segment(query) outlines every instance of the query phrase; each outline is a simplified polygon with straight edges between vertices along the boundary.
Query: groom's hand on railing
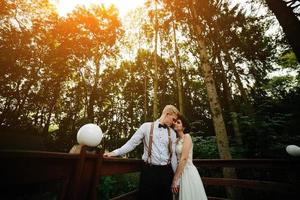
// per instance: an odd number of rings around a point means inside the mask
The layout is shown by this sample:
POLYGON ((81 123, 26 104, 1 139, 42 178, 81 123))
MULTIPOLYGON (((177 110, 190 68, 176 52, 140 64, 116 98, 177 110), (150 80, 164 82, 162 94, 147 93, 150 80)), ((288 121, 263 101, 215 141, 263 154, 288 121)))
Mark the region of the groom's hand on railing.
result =
POLYGON ((105 157, 115 157, 116 155, 112 152, 107 152, 102 155, 105 157))

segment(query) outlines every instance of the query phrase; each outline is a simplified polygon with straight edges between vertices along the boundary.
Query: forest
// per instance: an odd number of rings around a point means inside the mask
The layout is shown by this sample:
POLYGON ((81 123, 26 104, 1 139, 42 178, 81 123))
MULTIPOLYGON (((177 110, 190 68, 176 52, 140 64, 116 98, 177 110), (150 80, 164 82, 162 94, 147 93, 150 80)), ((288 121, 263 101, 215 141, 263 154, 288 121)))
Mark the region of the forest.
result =
POLYGON ((230 3, 226 1, 204 1, 200 3, 182 0, 170 1, 146 1, 144 6, 131 11, 122 20, 115 6, 94 5, 88 8, 79 6, 65 17, 59 16, 52 1, 44 0, 35 1, 25 0, 13 1, 1 0, 0 53, 0 102, 0 120, 2 133, 13 132, 23 134, 29 134, 43 138, 46 150, 57 151, 67 151, 76 141, 76 134, 79 127, 86 123, 98 123, 105 135, 102 144, 107 149, 113 149, 126 141, 143 122, 156 120, 165 104, 174 104, 187 117, 192 125, 192 131, 199 145, 199 157, 218 157, 217 143, 224 140, 228 145, 220 148, 228 148, 244 157, 275 157, 286 155, 282 148, 291 143, 299 144, 299 54, 297 37, 287 37, 294 27, 299 29, 298 1, 281 2, 283 7, 272 13, 272 1, 249 1, 243 5, 230 3), (291 15, 285 19, 297 23, 285 31, 276 14, 284 11, 289 10, 291 15))
MULTIPOLYGON (((165 105, 173 104, 185 115, 191 124, 191 133, 194 143, 194 158, 200 159, 219 158, 223 159, 240 158, 284 158, 289 157, 284 148, 290 144, 300 145, 300 37, 300 0, 253 0, 243 1, 212 0, 208 1, 184 0, 145 0, 144 5, 128 12, 125 16, 121 16, 116 5, 106 6, 100 3, 89 6, 78 6, 63 17, 57 11, 55 0, 0 0, 0 134, 2 138, 1 148, 17 143, 21 149, 67 152, 75 144, 77 131, 83 124, 94 123, 100 126, 104 134, 104 138, 98 148, 106 151, 110 151, 124 144, 135 132, 142 123, 157 119, 165 105), (33 142, 41 142, 40 147, 33 142)), ((140 158, 141 148, 125 157, 140 158)))
MULTIPOLYGON (((299 144, 299 63, 292 44, 286 35, 272 11, 268 6, 273 1, 250 1, 248 5, 230 4, 226 1, 206 1, 198 3, 191 1, 147 1, 144 6, 131 11, 121 20, 115 6, 94 5, 88 8, 79 6, 65 17, 59 16, 53 3, 47 0, 34 1, 22 0, 16 2, 1 0, 0 55, 1 72, 0 113, 1 132, 14 132, 38 136, 44 138, 46 150, 59 151, 66 151, 76 142, 75 138, 78 128, 86 123, 98 123, 105 134, 103 144, 106 149, 113 149, 126 141, 143 122, 155 120, 165 105, 174 104, 191 121, 193 134, 199 143, 199 156, 204 157, 218 141, 227 141, 228 147, 240 151, 244 157, 269 157, 284 156, 283 147, 291 143, 299 144)), ((293 5, 298 5, 297 1, 284 4, 293 14, 299 30, 299 15, 293 5)), ((218 157, 217 150, 214 156, 218 157)))

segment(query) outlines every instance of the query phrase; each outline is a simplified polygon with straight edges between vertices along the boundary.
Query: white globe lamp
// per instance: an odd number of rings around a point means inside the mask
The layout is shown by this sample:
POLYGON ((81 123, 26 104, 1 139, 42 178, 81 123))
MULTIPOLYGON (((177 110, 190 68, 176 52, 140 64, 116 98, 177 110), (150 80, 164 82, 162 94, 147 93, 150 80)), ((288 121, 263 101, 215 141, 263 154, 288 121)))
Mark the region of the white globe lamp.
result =
POLYGON ((102 140, 103 134, 101 129, 98 125, 90 123, 91 124, 86 124, 82 126, 79 130, 77 134, 77 140, 79 144, 84 145, 91 147, 95 147, 100 144, 101 140, 102 140))
POLYGON ((287 153, 293 156, 300 156, 300 147, 299 147, 295 145, 288 145, 286 148, 287 153))

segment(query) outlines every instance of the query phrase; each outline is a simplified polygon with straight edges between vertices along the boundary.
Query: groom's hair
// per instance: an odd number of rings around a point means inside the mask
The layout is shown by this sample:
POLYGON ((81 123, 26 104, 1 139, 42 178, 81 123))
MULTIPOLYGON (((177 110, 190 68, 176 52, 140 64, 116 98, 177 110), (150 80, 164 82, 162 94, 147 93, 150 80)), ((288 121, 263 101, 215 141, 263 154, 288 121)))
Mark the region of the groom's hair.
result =
POLYGON ((175 114, 177 116, 181 115, 180 114, 179 110, 173 105, 166 105, 163 110, 162 113, 162 115, 168 113, 175 114))
POLYGON ((190 125, 187 119, 184 115, 180 114, 177 119, 180 120, 181 120, 183 128, 184 128, 184 133, 190 133, 191 129, 190 125))

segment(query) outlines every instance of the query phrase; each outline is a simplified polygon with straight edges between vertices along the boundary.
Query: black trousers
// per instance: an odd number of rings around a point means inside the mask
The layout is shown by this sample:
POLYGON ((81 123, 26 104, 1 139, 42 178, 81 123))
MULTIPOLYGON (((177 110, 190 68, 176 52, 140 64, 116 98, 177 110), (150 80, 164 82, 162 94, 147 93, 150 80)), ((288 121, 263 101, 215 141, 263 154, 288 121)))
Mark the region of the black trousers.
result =
POLYGON ((172 200, 172 195, 171 186, 174 173, 172 169, 171 165, 161 166, 144 164, 144 165, 141 172, 140 182, 139 195, 139 200, 172 200))

